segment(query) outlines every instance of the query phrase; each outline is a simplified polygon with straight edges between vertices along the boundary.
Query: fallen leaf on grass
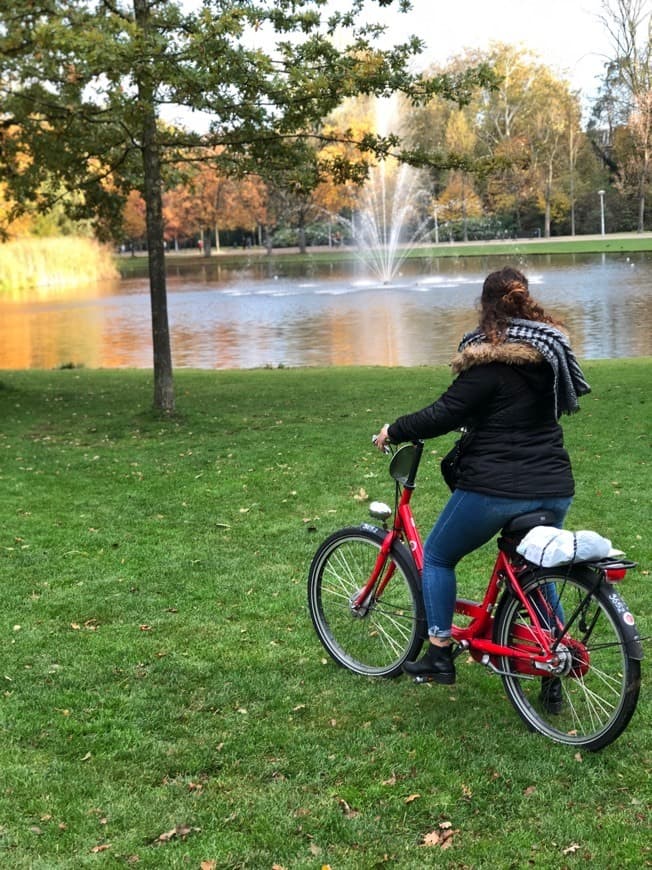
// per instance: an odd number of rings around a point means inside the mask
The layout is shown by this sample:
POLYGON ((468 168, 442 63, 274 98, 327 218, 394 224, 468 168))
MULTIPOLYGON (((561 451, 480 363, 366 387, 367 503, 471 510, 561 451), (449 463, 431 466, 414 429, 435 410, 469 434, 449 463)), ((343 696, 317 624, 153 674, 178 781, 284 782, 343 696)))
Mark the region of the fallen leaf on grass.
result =
POLYGON ((353 495, 354 500, 359 501, 366 501, 370 498, 364 488, 360 488, 357 493, 353 495))
POLYGON ((405 804, 408 804, 420 798, 420 794, 417 793, 409 795, 406 799, 405 797, 405 804))
POLYGON ((338 798, 338 802, 341 809, 344 814, 347 818, 354 818, 358 816, 359 812, 351 807, 344 798, 338 798))
POLYGON ((577 851, 581 848, 579 844, 575 843, 573 843, 566 848, 562 850, 563 855, 571 854, 575 853, 577 851))
POLYGON ((214 870, 217 866, 217 862, 213 860, 209 861, 202 861, 200 865, 200 870, 214 870))
POLYGON ((175 828, 163 833, 157 837, 155 842, 166 843, 176 838, 180 839, 184 839, 191 833, 200 831, 200 828, 183 825, 177 825, 175 828))
MULTIPOLYGON (((86 620, 83 624, 83 629, 90 631, 96 631, 99 627, 99 623, 97 619, 91 618, 93 619, 86 620)), ((74 622, 70 624, 70 628, 76 631, 81 630, 82 626, 78 623, 74 622)))
POLYGON ((96 846, 91 849, 91 853, 98 853, 106 851, 110 849, 111 848, 111 844, 107 843, 108 844, 101 844, 96 846))
POLYGON ((447 821, 440 823, 439 828, 432 831, 424 835, 422 845, 430 847, 439 846, 442 850, 450 848, 454 836, 459 833, 459 829, 452 829, 452 823, 447 821))

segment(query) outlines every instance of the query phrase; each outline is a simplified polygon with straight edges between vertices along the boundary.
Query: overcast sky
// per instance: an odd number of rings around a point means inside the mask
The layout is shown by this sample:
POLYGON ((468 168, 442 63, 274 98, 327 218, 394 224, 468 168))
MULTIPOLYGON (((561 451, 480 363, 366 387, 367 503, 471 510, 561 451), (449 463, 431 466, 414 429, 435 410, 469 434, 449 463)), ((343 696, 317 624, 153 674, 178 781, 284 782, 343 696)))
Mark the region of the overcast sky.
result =
MULTIPOLYGON (((603 4, 602 0, 413 0, 413 11, 405 15, 390 11, 376 9, 374 17, 389 24, 393 42, 415 33, 427 43, 423 57, 424 65, 443 62, 466 48, 483 48, 493 41, 524 45, 539 54, 544 62, 557 71, 564 73, 574 88, 582 89, 585 97, 594 95, 610 47, 608 36, 598 17, 603 4)), ((344 0, 333 0, 339 8, 344 0)))
MULTIPOLYGON (((386 46, 399 42, 415 33, 427 44, 417 67, 426 67, 434 63, 443 63, 466 48, 485 48, 494 40, 523 46, 539 55, 542 61, 569 80, 572 87, 582 92, 582 101, 586 111, 597 92, 605 61, 610 53, 609 37, 598 17, 604 0, 413 0, 413 11, 407 14, 397 13, 397 3, 388 9, 382 9, 370 2, 368 6, 370 19, 387 24, 386 46)), ((171 108, 164 113, 168 121, 202 129, 208 125, 208 117, 171 108)), ((349 7, 348 0, 330 0, 329 6, 340 9, 349 7)), ((185 0, 188 5, 193 6, 197 0, 185 0)))

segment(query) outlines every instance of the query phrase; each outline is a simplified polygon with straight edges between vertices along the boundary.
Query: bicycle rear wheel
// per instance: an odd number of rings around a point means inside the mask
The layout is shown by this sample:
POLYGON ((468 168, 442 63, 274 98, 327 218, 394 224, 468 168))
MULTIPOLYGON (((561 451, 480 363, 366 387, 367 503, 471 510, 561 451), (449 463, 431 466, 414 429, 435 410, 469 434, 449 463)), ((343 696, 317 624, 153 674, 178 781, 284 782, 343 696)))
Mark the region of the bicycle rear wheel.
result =
POLYGON ((308 580, 308 605, 315 629, 326 650, 337 663, 355 673, 370 676, 392 677, 400 674, 403 663, 416 657, 424 639, 425 618, 417 571, 410 554, 401 544, 395 544, 380 576, 384 577, 391 570, 391 578, 380 596, 375 596, 378 585, 360 608, 353 603, 371 575, 387 532, 370 527, 354 527, 343 529, 333 534, 320 546, 311 564, 308 580))
MULTIPOLYGON (((555 741, 596 751, 614 741, 626 727, 635 710, 640 688, 640 662, 629 655, 628 638, 621 621, 626 610, 620 598, 603 584, 596 585, 596 573, 584 568, 541 569, 522 587, 541 624, 558 640, 559 667, 543 679, 536 670, 513 657, 500 658, 503 684, 510 701, 528 726, 555 741), (570 621, 566 633, 561 637, 561 625, 570 621)), ((501 600, 494 623, 494 640, 501 645, 520 647, 524 651, 540 652, 531 628, 532 621, 520 601, 508 592, 501 600)))

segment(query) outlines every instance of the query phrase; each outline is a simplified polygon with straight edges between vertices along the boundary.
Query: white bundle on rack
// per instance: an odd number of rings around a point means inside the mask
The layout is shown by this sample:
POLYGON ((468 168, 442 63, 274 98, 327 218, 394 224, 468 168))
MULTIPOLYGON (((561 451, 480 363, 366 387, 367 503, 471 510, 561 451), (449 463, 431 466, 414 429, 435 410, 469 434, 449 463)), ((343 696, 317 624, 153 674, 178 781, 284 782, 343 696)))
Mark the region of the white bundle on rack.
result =
POLYGON ((529 531, 517 546, 517 552, 530 562, 543 567, 550 567, 605 558, 612 552, 612 545, 610 540, 591 530, 570 531, 548 526, 536 526, 529 531))

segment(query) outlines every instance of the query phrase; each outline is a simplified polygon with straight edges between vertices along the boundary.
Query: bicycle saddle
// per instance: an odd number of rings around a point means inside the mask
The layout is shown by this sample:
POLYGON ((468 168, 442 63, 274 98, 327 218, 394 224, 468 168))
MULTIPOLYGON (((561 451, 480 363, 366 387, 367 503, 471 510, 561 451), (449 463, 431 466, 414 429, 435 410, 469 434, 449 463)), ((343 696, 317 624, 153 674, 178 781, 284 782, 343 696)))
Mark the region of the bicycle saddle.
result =
POLYGON ((541 525, 554 525, 556 517, 552 511, 546 510, 539 510, 519 515, 511 519, 503 528, 501 534, 506 535, 517 533, 524 533, 534 527, 541 525))

